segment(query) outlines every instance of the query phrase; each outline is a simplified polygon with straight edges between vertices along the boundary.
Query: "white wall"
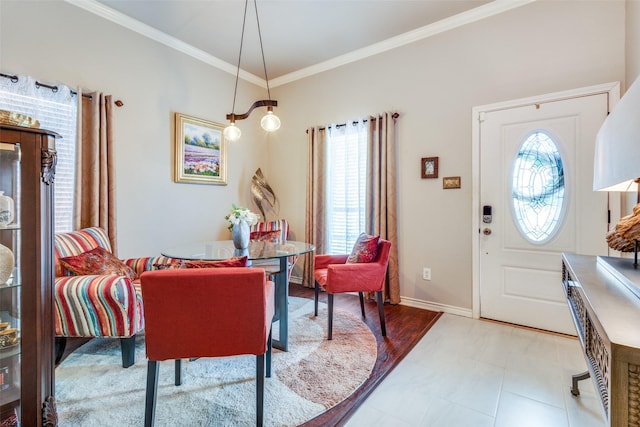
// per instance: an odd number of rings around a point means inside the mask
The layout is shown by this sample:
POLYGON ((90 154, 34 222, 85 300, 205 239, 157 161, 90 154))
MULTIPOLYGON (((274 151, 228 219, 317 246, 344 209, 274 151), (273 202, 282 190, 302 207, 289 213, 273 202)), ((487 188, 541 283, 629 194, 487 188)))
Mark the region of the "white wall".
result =
MULTIPOLYGON (((172 183, 172 113, 176 111, 223 123, 231 102, 234 77, 63 2, 19 2, 0 0, 0 71, 32 75, 45 81, 58 81, 111 93, 126 104, 115 112, 118 207, 120 257, 157 254, 163 247, 196 239, 228 237, 223 218, 233 201, 249 205, 249 180, 256 168, 261 167, 281 201, 281 215, 291 222, 293 238, 304 238, 306 159, 306 128, 389 110, 399 111, 399 205, 401 294, 404 298, 471 310, 472 199, 471 188, 471 111, 474 106, 624 79, 625 67, 625 1, 539 1, 374 57, 273 89, 283 126, 270 140, 258 131, 259 114, 242 123, 243 139, 229 148, 228 187, 172 183), (419 161, 426 156, 440 156, 440 177, 461 175, 462 189, 442 191, 442 180, 420 180, 419 161), (432 267, 432 282, 425 282, 420 279, 423 266, 432 267)), ((238 103, 244 111, 263 90, 241 82, 238 103)))
POLYGON ((625 88, 631 85, 640 75, 640 0, 626 0, 626 77, 626 83, 625 88))
POLYGON ((282 208, 298 236, 304 236, 304 180, 306 173, 306 127, 342 121, 386 110, 396 110, 400 113, 398 134, 399 242, 401 293, 406 301, 416 300, 470 310, 472 302, 472 265, 471 112, 474 106, 620 80, 624 77, 624 1, 539 1, 519 8, 362 61, 276 88, 280 114, 284 117, 282 130, 271 144, 269 173, 275 190, 282 194, 282 208), (442 190, 442 180, 421 179, 419 169, 420 157, 439 156, 439 176, 461 176, 461 190, 442 190), (432 281, 426 282, 421 279, 422 267, 432 267, 432 281))
MULTIPOLYGON (((225 124, 225 114, 230 112, 235 77, 62 1, 1 1, 0 5, 0 70, 6 73, 28 74, 46 82, 58 82, 104 92, 124 101, 124 107, 114 109, 118 235, 119 255, 123 257, 159 254, 160 250, 183 242, 209 238, 230 238, 224 218, 233 203, 249 205, 249 181, 256 168, 264 165, 265 150, 264 137, 257 131, 259 116, 242 121, 243 139, 228 147, 228 186, 173 183, 173 113, 178 112, 225 124)), ((240 82, 237 105, 243 113, 262 89, 240 82)))
MULTIPOLYGON (((640 0, 626 0, 626 23, 625 66, 625 83, 622 87, 621 91, 623 96, 626 90, 640 75, 640 0)), ((638 200, 638 196, 637 192, 630 192, 621 194, 621 209, 622 215, 627 215, 631 214, 638 200)))

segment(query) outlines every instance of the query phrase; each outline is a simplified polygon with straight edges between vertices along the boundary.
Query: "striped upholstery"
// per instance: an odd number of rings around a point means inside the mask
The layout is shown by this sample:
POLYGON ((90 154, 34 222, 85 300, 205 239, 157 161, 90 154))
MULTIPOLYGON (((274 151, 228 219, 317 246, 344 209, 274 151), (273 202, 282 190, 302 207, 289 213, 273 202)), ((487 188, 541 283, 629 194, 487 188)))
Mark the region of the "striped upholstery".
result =
POLYGON ((284 218, 279 220, 270 221, 266 222, 259 222, 251 227, 250 231, 253 232, 281 231, 281 242, 284 242, 288 239, 289 227, 287 222, 284 218))
POLYGON ((76 337, 130 337, 143 330, 144 326, 142 299, 129 279, 123 276, 111 275, 94 275, 90 276, 64 276, 55 279, 55 336, 76 337))
MULTIPOLYGON (((108 275, 72 276, 59 264, 59 258, 78 255, 99 246, 111 251, 108 235, 102 228, 94 227, 66 233, 55 234, 55 276, 54 315, 55 335, 62 337, 131 337, 144 329, 144 315, 139 280, 133 282, 124 276, 108 275)), ((147 257, 124 260, 138 275, 144 271, 153 269, 153 264, 170 263, 172 259, 164 257, 147 257)))
POLYGON ((173 262, 177 262, 180 261, 173 258, 169 258, 164 256, 159 256, 155 257, 146 257, 127 259, 123 262, 134 270, 137 276, 139 276, 145 271, 150 271, 156 269, 154 266, 160 264, 164 264, 169 265, 173 262))
MULTIPOLYGON (((287 241, 289 232, 288 220, 282 219, 272 221, 260 222, 250 227, 250 232, 258 232, 281 231, 281 236, 280 240, 283 243, 287 241)), ((279 261, 277 260, 263 260, 253 261, 253 266, 263 268, 269 274, 275 274, 280 268, 279 261)), ((293 267, 299 256, 293 256, 288 258, 288 275, 290 278, 293 267)))
POLYGON ((66 270, 59 264, 59 258, 78 255, 84 252, 100 247, 112 252, 108 236, 102 228, 94 227, 73 232, 65 233, 59 233, 55 235, 55 277, 67 275, 66 270))

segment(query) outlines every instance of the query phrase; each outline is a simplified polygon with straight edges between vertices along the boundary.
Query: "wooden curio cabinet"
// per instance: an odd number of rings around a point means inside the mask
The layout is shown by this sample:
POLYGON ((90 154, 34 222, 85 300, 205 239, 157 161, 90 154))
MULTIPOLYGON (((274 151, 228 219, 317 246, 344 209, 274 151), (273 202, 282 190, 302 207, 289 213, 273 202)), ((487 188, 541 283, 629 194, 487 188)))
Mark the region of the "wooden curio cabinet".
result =
POLYGON ((0 260, 0 425, 29 427, 34 426, 57 426, 57 416, 54 397, 54 340, 53 317, 53 202, 54 196, 53 183, 56 161, 55 140, 60 135, 46 130, 4 125, 0 125, 0 193, 0 260))

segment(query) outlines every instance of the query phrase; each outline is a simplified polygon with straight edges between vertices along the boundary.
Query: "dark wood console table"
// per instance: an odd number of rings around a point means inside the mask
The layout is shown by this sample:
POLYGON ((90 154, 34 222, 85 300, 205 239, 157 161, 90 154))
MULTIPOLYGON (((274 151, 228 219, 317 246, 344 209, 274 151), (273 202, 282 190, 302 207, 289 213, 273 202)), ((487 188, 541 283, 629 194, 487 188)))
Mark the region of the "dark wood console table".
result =
POLYGON ((588 366, 588 373, 575 375, 572 394, 578 395, 577 381, 591 377, 601 400, 606 418, 610 426, 640 426, 640 296, 640 270, 633 269, 633 260, 626 258, 600 257, 571 254, 563 254, 562 267, 562 282, 570 309, 588 366))

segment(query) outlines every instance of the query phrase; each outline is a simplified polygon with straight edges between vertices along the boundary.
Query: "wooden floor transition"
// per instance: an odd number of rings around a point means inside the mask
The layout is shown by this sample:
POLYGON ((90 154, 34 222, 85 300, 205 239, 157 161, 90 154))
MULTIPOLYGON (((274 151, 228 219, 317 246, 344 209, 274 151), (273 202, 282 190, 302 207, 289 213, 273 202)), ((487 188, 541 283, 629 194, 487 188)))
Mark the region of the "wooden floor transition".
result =
MULTIPOLYGON (((342 402, 315 418, 301 425, 303 427, 342 426, 378 385, 410 351, 435 323, 442 313, 400 305, 393 305, 385 304, 385 313, 387 337, 381 336, 377 307, 375 301, 365 301, 365 308, 366 319, 362 319, 373 332, 377 340, 378 357, 371 375, 358 390, 342 402)), ((351 312, 360 317, 360 307, 357 295, 339 294, 334 297, 334 306, 351 312)), ((313 299, 313 289, 307 288, 291 283, 289 295, 313 299)), ((90 339, 69 339, 62 360, 81 345, 85 343, 90 339)), ((326 303, 326 293, 322 292, 320 296, 320 301, 326 303)))
MULTIPOLYGON (((381 336, 377 307, 375 301, 366 301, 365 305, 366 323, 376 336, 377 342, 378 358, 371 375, 360 388, 345 400, 329 410, 302 425, 303 427, 336 426, 344 425, 349 418, 376 387, 410 351, 435 323, 442 313, 400 305, 393 305, 385 304, 385 313, 387 337, 381 336)), ((341 294, 334 296, 334 306, 351 312, 360 317, 360 305, 358 295, 341 294)), ((291 283, 289 295, 298 297, 313 298, 313 290, 291 283)), ((319 300, 326 303, 326 293, 322 292, 319 300)))

